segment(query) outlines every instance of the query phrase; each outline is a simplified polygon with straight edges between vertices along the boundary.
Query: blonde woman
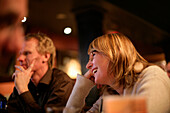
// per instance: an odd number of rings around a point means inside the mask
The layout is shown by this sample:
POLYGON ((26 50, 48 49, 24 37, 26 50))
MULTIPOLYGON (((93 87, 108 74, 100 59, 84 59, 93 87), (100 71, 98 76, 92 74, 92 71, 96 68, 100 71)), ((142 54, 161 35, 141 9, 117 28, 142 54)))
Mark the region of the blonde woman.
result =
MULTIPOLYGON (((89 61, 85 67, 90 70, 83 76, 79 75, 77 77, 76 83, 71 94, 67 103, 66 107, 72 108, 73 112, 77 113, 81 111, 84 105, 84 101, 90 90, 95 84, 108 85, 117 91, 121 95, 125 96, 126 95, 141 95, 147 97, 147 107, 148 113, 170 113, 170 81, 168 77, 164 71, 160 67, 153 65, 149 63, 139 54, 130 40, 124 35, 120 33, 114 33, 112 34, 107 34, 97 38, 93 40, 89 46, 88 52, 89 56, 89 61)), ((90 110, 88 110, 92 112, 97 110, 99 112, 102 97, 100 97, 90 110)))

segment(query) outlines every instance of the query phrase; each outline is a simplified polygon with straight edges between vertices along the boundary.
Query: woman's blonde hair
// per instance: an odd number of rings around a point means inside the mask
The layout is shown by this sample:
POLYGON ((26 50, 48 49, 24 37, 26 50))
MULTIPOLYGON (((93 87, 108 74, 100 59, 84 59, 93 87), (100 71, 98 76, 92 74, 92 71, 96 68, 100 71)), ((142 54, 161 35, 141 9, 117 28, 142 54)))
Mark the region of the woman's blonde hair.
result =
POLYGON ((116 88, 116 86, 123 85, 124 89, 126 87, 130 87, 137 81, 138 75, 137 73, 140 73, 148 63, 137 51, 131 41, 124 35, 120 33, 115 33, 111 34, 107 34, 97 38, 91 42, 90 46, 89 44, 88 54, 93 51, 95 50, 102 53, 107 56, 110 60, 108 70, 108 75, 111 76, 113 75, 114 77, 114 82, 113 84, 116 88), (136 63, 141 63, 143 67, 139 70, 141 71, 136 71, 135 68, 134 69, 136 63))
POLYGON ((49 53, 50 55, 50 59, 49 57, 48 64, 49 68, 53 68, 54 66, 55 59, 56 55, 56 51, 53 41, 46 35, 42 33, 30 33, 26 35, 25 39, 28 40, 32 39, 33 38, 38 40, 38 45, 36 49, 37 49, 38 53, 43 54, 49 53))

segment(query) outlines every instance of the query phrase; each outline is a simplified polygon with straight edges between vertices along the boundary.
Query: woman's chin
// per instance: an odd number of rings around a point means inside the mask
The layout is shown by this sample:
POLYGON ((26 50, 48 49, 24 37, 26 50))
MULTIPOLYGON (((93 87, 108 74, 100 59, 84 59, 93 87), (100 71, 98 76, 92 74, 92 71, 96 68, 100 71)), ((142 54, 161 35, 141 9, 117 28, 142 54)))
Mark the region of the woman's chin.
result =
POLYGON ((95 77, 95 82, 94 80, 95 84, 98 84, 98 82, 95 77))
POLYGON ((95 79, 95 84, 106 85, 108 84, 104 81, 98 80, 95 79))
POLYGON ((95 84, 102 84, 99 80, 95 79, 95 84))

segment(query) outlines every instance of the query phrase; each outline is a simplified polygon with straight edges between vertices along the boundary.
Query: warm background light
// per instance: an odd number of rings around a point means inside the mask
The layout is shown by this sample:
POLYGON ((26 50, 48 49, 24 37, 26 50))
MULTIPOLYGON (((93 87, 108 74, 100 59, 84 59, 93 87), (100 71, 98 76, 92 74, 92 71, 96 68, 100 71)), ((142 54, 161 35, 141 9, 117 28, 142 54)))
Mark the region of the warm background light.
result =
POLYGON ((77 60, 73 59, 72 58, 66 67, 67 67, 67 72, 70 77, 74 79, 77 77, 77 73, 81 74, 80 65, 77 60))
POLYGON ((63 70, 68 74, 70 78, 75 79, 76 79, 77 75, 77 74, 81 74, 81 66, 78 60, 73 58, 66 57, 63 59, 64 65, 62 68, 62 70, 63 70))

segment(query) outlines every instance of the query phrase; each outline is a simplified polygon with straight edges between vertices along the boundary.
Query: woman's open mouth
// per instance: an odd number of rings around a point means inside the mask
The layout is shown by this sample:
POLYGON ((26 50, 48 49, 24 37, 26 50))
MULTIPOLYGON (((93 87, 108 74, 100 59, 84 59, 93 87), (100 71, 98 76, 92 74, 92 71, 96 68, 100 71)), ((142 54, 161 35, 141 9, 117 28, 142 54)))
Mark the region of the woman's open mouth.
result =
POLYGON ((97 69, 94 69, 93 72, 94 75, 97 71, 97 69))

